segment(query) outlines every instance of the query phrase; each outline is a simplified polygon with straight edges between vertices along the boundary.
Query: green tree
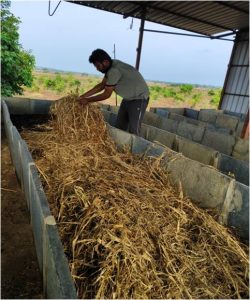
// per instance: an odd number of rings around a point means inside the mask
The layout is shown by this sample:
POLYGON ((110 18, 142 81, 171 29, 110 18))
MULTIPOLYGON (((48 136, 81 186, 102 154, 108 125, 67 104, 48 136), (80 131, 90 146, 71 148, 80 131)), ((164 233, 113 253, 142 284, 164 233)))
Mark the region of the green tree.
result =
POLYGON ((31 87, 33 78, 32 74, 35 64, 35 60, 34 56, 30 54, 30 52, 24 50, 19 43, 19 36, 18 32, 20 20, 13 15, 9 10, 10 6, 10 1, 6 0, 2 0, 1 3, 1 66, 2 70, 1 75, 1 94, 5 96, 11 96, 14 94, 22 94, 23 90, 22 86, 26 86, 31 87))

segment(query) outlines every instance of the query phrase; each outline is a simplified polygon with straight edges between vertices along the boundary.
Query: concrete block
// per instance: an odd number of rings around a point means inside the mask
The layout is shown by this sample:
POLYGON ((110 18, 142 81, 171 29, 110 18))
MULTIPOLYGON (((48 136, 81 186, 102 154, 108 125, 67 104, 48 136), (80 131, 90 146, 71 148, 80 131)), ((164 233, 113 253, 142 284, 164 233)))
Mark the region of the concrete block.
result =
POLYGON ((144 136, 144 138, 148 140, 153 142, 156 141, 160 143, 165 146, 170 147, 168 148, 173 148, 173 146, 176 135, 170 132, 168 132, 159 128, 154 127, 147 125, 143 125, 147 127, 147 132, 144 136))
POLYGON ((150 126, 145 124, 142 124, 141 127, 140 136, 145 139, 148 139, 148 131, 150 126))
POLYGON ((201 121, 211 123, 215 123, 216 121, 217 116, 219 113, 220 112, 214 109, 201 109, 199 113, 198 119, 201 121))
POLYGON ((193 119, 198 120, 199 112, 199 111, 193 109, 187 108, 185 108, 184 115, 185 116, 188 118, 189 118, 193 119))
POLYGON ((111 126, 108 124, 107 123, 107 128, 111 137, 112 137, 115 142, 117 146, 118 150, 123 150, 121 149, 127 148, 130 150, 131 150, 132 144, 132 135, 129 133, 111 126))
POLYGON ((220 208, 224 201, 227 189, 230 181, 229 177, 223 175, 213 168, 202 164, 196 161, 183 157, 179 157, 172 160, 168 161, 165 168, 168 173, 169 171, 170 180, 174 185, 178 187, 181 185, 185 196, 190 197, 198 206, 206 208, 220 208))
POLYGON ((245 114, 234 112, 225 110, 222 112, 226 115, 234 116, 235 117, 239 119, 240 120, 244 120, 245 114))
POLYGON ((103 115, 105 122, 109 123, 109 120, 111 112, 102 108, 101 107, 101 111, 103 115))
POLYGON ((230 156, 220 153, 219 155, 217 168, 222 172, 226 174, 230 174, 234 176, 235 180, 243 184, 248 186, 249 184, 249 164, 243 161, 239 160, 236 159, 230 156))
POLYGON ((178 126, 179 122, 174 120, 168 119, 162 119, 160 125, 160 129, 162 129, 172 133, 176 133, 177 131, 178 126))
POLYGON ((180 122, 177 129, 177 135, 179 135, 195 142, 201 142, 204 134, 205 129, 203 127, 199 127, 185 122, 180 122))
POLYGON ((164 152, 165 154, 166 148, 163 146, 159 145, 155 143, 151 143, 148 147, 145 152, 145 155, 151 157, 156 157, 161 156, 164 152))
POLYGON ((10 150, 12 159, 13 162, 15 167, 16 173, 17 176, 19 181, 22 182, 22 178, 21 163, 19 147, 19 146, 18 142, 22 140, 20 135, 15 126, 12 126, 12 141, 10 150))
POLYGON ((109 119, 109 123, 111 126, 115 126, 117 117, 117 114, 112 112, 111 111, 109 119))
POLYGON ((109 110, 112 112, 117 114, 119 110, 120 106, 111 106, 110 104, 109 110))
POLYGON ((244 126, 244 121, 239 121, 235 132, 236 136, 240 137, 244 126))
POLYGON ((204 128, 208 125, 206 124, 208 123, 200 121, 195 119, 187 118, 186 116, 185 121, 186 123, 190 124, 204 128))
POLYGON ((43 188, 38 174, 37 169, 34 165, 30 165, 29 172, 29 195, 25 195, 30 199, 30 207, 31 223, 33 231, 34 238, 37 256, 40 269, 42 270, 44 262, 43 261, 43 244, 45 224, 46 219, 51 216, 51 214, 47 199, 43 190, 43 188))
POLYGON ((196 143, 180 137, 176 137, 176 144, 177 148, 174 150, 176 150, 181 153, 186 157, 204 164, 207 165, 215 166, 217 161, 218 160, 216 160, 219 154, 218 151, 216 151, 203 145, 196 143))
POLYGON ((179 122, 181 122, 185 121, 185 117, 182 115, 181 115, 174 113, 171 112, 169 116, 169 119, 175 120, 179 122))
POLYGON ((236 228, 237 232, 241 238, 245 240, 249 240, 249 187, 246 186, 240 183, 236 182, 234 191, 232 201, 229 206, 229 211, 228 215, 227 224, 228 226, 236 228))
POLYGON ((248 162, 249 160, 249 140, 247 139, 242 139, 238 137, 236 137, 236 142, 233 149, 232 154, 233 157, 237 159, 243 160, 248 162))
POLYGON ((147 112, 147 110, 144 115, 144 117, 142 121, 142 123, 156 127, 159 127, 161 121, 161 117, 160 117, 156 114, 151 112, 147 112))
POLYGON ((11 137, 11 129, 12 123, 10 117, 10 116, 7 105, 6 105, 5 101, 1 101, 2 112, 1 110, 1 112, 3 116, 3 122, 5 130, 5 134, 6 134, 8 141, 11 137))
POLYGON ((222 114, 218 114, 216 120, 215 125, 222 128, 227 128, 233 130, 233 131, 237 129, 236 128, 238 124, 239 121, 238 118, 237 118, 233 116, 222 114))
POLYGON ((132 139, 132 145, 131 152, 134 154, 141 154, 146 152, 147 148, 153 143, 140 137, 135 135, 131 135, 132 139))
POLYGON ((35 166, 35 164, 30 153, 26 143, 25 144, 24 140, 20 140, 18 143, 19 145, 21 161, 22 181, 22 185, 25 195, 25 197, 27 201, 27 206, 29 210, 30 208, 30 200, 31 202, 30 193, 30 168, 31 166, 35 166))
POLYGON ((185 110, 185 108, 174 108, 170 107, 172 108, 165 108, 171 113, 172 113, 184 116, 185 110))
POLYGON ((155 112, 156 114, 162 117, 168 118, 170 113, 169 111, 163 109, 157 108, 156 107, 155 112))
POLYGON ((155 113, 157 108, 153 107, 150 107, 149 112, 151 112, 155 113))
POLYGON ((201 143, 218 151, 225 154, 230 155, 232 154, 234 143, 235 145, 235 137, 231 136, 232 135, 227 135, 214 131, 207 129, 206 129, 201 143))
POLYGON ((48 114, 51 106, 55 101, 37 99, 33 99, 17 97, 4 97, 3 99, 6 103, 8 107, 10 114, 16 115, 37 114, 48 114))
POLYGON ((67 259, 66 259, 62 245, 55 225, 46 224, 46 233, 44 243, 44 266, 43 273, 44 283, 46 287, 46 299, 78 299, 76 291, 71 274, 70 273, 67 259))
POLYGON ((233 135, 234 133, 234 131, 230 129, 226 128, 215 127, 214 129, 211 129, 217 132, 222 133, 228 135, 233 135))

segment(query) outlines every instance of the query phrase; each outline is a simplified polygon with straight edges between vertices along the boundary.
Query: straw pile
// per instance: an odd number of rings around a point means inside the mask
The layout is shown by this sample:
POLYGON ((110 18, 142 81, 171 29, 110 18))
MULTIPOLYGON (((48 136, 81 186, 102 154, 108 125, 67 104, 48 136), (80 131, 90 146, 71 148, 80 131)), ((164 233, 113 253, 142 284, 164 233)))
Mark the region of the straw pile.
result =
POLYGON ((59 231, 77 289, 79 298, 218 298, 248 298, 248 249, 219 224, 205 211, 197 207, 170 186, 167 175, 160 167, 161 158, 155 159, 132 155, 127 150, 118 153, 113 142, 109 136, 101 113, 96 105, 80 106, 72 95, 58 102, 53 111, 53 119, 44 127, 42 132, 25 132, 24 136, 36 161, 52 211, 57 220, 59 231))

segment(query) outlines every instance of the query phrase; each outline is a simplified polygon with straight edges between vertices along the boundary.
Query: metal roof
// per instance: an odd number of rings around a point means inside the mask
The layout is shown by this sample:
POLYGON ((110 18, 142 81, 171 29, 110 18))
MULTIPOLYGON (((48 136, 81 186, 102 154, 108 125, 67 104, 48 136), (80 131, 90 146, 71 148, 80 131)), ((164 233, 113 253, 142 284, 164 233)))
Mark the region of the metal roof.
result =
POLYGON ((249 1, 66 1, 73 3, 90 7, 123 15, 125 17, 132 17, 141 19, 145 13, 145 20, 148 21, 193 32, 211 37, 220 34, 227 32, 235 33, 238 29, 245 29, 249 27, 249 1))

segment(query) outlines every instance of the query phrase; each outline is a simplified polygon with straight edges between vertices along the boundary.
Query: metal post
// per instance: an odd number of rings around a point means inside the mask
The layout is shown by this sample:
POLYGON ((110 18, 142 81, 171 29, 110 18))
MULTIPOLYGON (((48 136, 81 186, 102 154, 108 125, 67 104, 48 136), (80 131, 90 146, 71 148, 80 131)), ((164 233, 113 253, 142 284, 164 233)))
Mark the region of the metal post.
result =
POLYGON ((138 46, 137 50, 136 65, 137 66, 135 66, 138 71, 139 69, 141 55, 142 43, 144 30, 145 18, 145 11, 142 16, 140 27, 139 34, 138 46))
MULTIPOLYGON (((115 44, 114 42, 113 50, 114 56, 114 60, 116 57, 116 49, 115 44)), ((117 94, 115 94, 115 101, 117 107, 117 94)))
POLYGON ((241 138, 245 139, 249 138, 249 110, 248 110, 245 120, 241 135, 241 138))

